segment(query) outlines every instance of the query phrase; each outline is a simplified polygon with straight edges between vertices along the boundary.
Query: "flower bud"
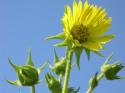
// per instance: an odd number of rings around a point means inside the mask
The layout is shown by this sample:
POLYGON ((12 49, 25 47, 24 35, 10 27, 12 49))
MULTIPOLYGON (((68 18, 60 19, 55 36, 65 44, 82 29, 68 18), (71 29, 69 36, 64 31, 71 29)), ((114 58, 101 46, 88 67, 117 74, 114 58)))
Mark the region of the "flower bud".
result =
POLYGON ((51 66, 49 67, 58 75, 64 75, 65 74, 66 62, 66 58, 62 57, 58 57, 54 48, 54 66, 49 65, 51 66))
POLYGON ((108 63, 112 57, 113 55, 112 53, 106 60, 101 68, 102 74, 103 72, 107 80, 110 80, 121 79, 125 78, 125 77, 123 77, 117 76, 117 73, 125 67, 125 66, 124 66, 118 61, 116 61, 116 62, 112 64, 108 64, 108 63))
POLYGON ((48 87, 51 91, 53 93, 61 93, 62 87, 60 81, 51 74, 49 73, 48 72, 45 76, 47 85, 48 85, 48 87))
POLYGON ((118 76, 117 75, 118 72, 124 68, 124 66, 122 64, 118 63, 116 64, 109 64, 102 66, 102 68, 101 69, 105 76, 107 80, 113 80, 118 79, 122 79, 122 77, 118 76))
POLYGON ((33 67, 28 65, 26 66, 21 66, 18 72, 18 77, 20 81, 23 86, 30 86, 34 85, 38 83, 39 77, 37 69, 36 69, 33 67))
POLYGON ((62 74, 63 76, 65 73, 66 63, 66 59, 64 58, 59 58, 59 62, 58 62, 55 64, 53 69, 56 74, 58 75, 62 74))
POLYGON ((40 74, 47 64, 48 63, 44 63, 41 67, 37 69, 34 65, 31 57, 31 53, 29 49, 28 55, 27 62, 26 64, 22 66, 18 66, 12 63, 10 59, 9 60, 10 65, 13 67, 16 72, 16 73, 18 76, 18 80, 14 81, 7 80, 7 82, 13 85, 20 86, 32 86, 36 84, 40 83, 39 80, 39 76, 40 74))
POLYGON ((94 87, 97 87, 98 83, 97 77, 98 73, 96 73, 89 81, 89 85, 92 90, 96 88, 94 87))

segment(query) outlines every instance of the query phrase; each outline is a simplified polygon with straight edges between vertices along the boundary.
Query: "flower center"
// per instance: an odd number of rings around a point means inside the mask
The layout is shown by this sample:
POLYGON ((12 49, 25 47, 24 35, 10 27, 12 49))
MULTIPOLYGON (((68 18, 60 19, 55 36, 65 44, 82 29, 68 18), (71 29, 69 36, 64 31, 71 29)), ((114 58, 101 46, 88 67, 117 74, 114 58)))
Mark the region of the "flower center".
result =
POLYGON ((71 30, 71 35, 74 37, 72 38, 79 41, 79 43, 83 43, 87 41, 89 36, 89 34, 87 30, 87 27, 83 25, 74 25, 72 29, 71 30))

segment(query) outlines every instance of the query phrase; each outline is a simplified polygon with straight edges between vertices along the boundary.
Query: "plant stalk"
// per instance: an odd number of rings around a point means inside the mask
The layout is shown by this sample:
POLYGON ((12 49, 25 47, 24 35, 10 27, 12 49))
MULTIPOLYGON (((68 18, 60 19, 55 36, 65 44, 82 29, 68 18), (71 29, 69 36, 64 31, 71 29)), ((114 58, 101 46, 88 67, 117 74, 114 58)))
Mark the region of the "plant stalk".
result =
POLYGON ((69 47, 67 47, 66 56, 67 61, 66 68, 65 76, 64 83, 62 91, 62 93, 67 93, 68 85, 70 77, 71 68, 72 60, 73 50, 69 47))
POLYGON ((98 82, 104 77, 104 73, 101 73, 97 78, 98 82))
POLYGON ((92 93, 93 90, 90 86, 86 93, 92 93))
POLYGON ((34 84, 31 88, 31 93, 35 93, 35 86, 34 84))

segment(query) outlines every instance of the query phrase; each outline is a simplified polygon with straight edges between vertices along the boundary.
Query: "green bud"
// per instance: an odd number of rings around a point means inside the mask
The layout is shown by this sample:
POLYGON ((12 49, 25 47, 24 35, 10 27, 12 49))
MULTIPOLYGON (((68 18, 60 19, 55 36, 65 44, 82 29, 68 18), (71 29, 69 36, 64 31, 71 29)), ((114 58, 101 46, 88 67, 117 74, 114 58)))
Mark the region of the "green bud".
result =
POLYGON ((61 93, 62 87, 60 81, 56 78, 50 73, 46 73, 45 78, 46 78, 46 82, 48 86, 48 87, 51 91, 53 93, 61 93))
POLYGON ((38 83, 39 77, 37 69, 32 66, 28 65, 26 66, 21 66, 18 72, 18 76, 19 80, 23 86, 30 86, 34 85, 38 83))
POLYGON ((89 81, 89 85, 92 90, 96 88, 94 87, 97 87, 98 83, 97 77, 98 73, 96 73, 89 81))
POLYGON ((66 59, 64 58, 59 58, 59 62, 58 62, 55 64, 53 69, 56 74, 58 75, 62 74, 63 76, 65 73, 66 63, 66 59))
POLYGON ((13 85, 20 86, 32 86, 36 84, 40 83, 39 78, 39 76, 40 74, 47 64, 48 63, 45 63, 39 68, 38 69, 36 68, 35 67, 32 60, 31 53, 30 49, 29 48, 27 62, 26 64, 22 66, 18 66, 12 63, 12 62, 9 58, 9 62, 12 67, 13 67, 16 72, 18 76, 18 80, 14 81, 7 80, 7 82, 13 85))
POLYGON ((106 60, 101 68, 102 74, 103 72, 107 80, 110 80, 121 79, 125 78, 125 77, 123 77, 117 76, 118 72, 124 68, 125 66, 124 66, 119 62, 121 61, 117 61, 112 64, 108 64, 108 63, 112 57, 113 55, 112 53, 106 60))
POLYGON ((109 64, 102 66, 102 68, 101 69, 105 76, 107 80, 112 80, 125 78, 123 77, 117 76, 117 73, 125 67, 125 66, 121 65, 123 64, 118 63, 116 64, 109 64))
POLYGON ((58 75, 64 75, 65 74, 66 62, 66 58, 62 57, 62 58, 57 56, 55 49, 54 50, 54 66, 51 66, 50 64, 50 68, 58 75))

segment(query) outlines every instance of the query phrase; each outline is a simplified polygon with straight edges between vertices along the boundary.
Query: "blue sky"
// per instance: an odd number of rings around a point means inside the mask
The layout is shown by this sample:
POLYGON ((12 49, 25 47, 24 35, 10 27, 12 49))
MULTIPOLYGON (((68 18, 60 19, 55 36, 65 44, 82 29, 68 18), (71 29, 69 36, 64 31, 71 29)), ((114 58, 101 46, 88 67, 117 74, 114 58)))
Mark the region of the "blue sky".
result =
MULTIPOLYGON (((63 15, 64 11, 64 6, 68 4, 70 4, 71 5, 73 0, 0 0, 0 93, 19 93, 21 89, 21 93, 30 93, 29 88, 27 87, 21 87, 13 86, 9 84, 5 81, 5 79, 16 80, 17 78, 16 74, 12 68, 9 64, 7 60, 9 56, 13 61, 16 64, 21 65, 25 64, 26 61, 28 48, 31 48, 33 60, 37 67, 38 67, 42 64, 47 60, 50 60, 52 64, 53 56, 53 47, 52 45, 59 41, 54 40, 52 41, 46 41, 45 39, 47 36, 56 34, 62 31, 62 26, 60 20, 63 15)), ((101 58, 94 54, 91 55, 91 59, 88 63, 85 53, 82 54, 81 61, 81 70, 79 71, 76 66, 72 71, 71 74, 71 79, 69 85, 77 87, 81 87, 80 93, 85 93, 88 87, 88 81, 91 76, 97 71, 99 71, 99 66, 101 66, 108 55, 114 50, 115 54, 111 62, 115 61, 116 60, 121 60, 121 61, 125 66, 125 40, 124 42, 125 36, 124 28, 125 22, 125 15, 124 8, 125 10, 124 0, 89 0, 90 3, 94 2, 95 4, 100 5, 107 9, 107 10, 109 14, 113 19, 112 25, 108 33, 110 34, 114 33, 118 36, 111 42, 105 45, 107 49, 101 52, 106 57, 102 58, 101 58)), ((124 93, 125 91, 125 80, 113 81, 108 81, 104 78, 100 83, 100 84, 93 93, 124 93)), ((36 92, 37 93, 51 93, 48 89, 46 84, 44 80, 41 84, 37 85, 36 92)), ((64 56, 64 48, 56 48, 57 52, 58 52, 59 56, 64 56)), ((46 68, 42 73, 40 77, 42 80, 44 77, 44 75, 46 71, 50 71, 49 70, 47 66, 46 68)), ((125 75, 125 70, 123 70, 118 74, 122 75, 125 75)), ((84 3, 85 0, 83 0, 84 3)))

